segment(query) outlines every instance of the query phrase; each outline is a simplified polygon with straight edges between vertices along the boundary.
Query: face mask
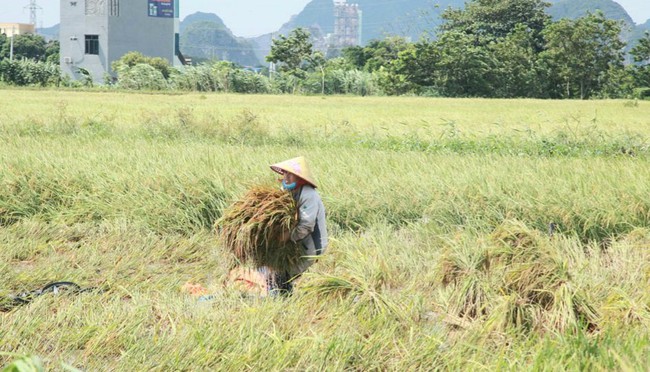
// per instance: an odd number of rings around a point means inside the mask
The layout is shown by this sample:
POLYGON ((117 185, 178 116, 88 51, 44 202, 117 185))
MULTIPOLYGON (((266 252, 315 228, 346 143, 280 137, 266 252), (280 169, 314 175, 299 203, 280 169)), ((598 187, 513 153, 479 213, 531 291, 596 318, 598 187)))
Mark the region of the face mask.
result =
POLYGON ((296 182, 290 183, 292 184, 287 184, 285 180, 282 180, 282 187, 285 191, 286 190, 290 191, 296 188, 297 184, 296 182))

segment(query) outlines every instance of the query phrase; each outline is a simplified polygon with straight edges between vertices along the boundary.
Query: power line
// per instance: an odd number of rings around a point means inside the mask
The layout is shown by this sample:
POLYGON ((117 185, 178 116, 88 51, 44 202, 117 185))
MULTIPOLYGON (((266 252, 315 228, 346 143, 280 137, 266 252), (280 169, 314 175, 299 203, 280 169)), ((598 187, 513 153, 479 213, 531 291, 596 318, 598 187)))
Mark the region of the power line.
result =
POLYGON ((42 10, 42 8, 36 4, 36 0, 30 0, 30 4, 24 7, 30 10, 30 23, 34 26, 35 30, 37 26, 37 16, 36 14, 37 10, 42 10))

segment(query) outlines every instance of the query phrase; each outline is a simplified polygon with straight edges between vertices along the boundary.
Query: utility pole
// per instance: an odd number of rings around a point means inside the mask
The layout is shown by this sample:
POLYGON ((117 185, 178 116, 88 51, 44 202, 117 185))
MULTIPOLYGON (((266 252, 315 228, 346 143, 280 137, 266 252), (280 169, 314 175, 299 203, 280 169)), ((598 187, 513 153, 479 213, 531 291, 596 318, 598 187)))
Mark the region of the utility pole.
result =
POLYGON ((12 32, 10 44, 10 61, 13 61, 14 40, 15 30, 15 26, 12 26, 12 32))
MULTIPOLYGON (((275 72, 275 65, 273 62, 269 62, 269 79, 272 80, 273 80, 273 76, 275 72)), ((271 36, 271 46, 273 45, 275 33, 272 33, 271 36)))

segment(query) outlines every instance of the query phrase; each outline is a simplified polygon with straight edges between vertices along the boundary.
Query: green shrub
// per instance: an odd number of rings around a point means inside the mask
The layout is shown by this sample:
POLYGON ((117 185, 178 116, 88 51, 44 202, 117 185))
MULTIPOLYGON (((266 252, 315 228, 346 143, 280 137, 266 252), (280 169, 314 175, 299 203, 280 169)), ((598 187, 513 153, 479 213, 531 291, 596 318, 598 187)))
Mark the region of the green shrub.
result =
POLYGON ((650 99, 650 87, 638 87, 640 88, 635 88, 633 93, 633 97, 639 99, 646 100, 650 99))

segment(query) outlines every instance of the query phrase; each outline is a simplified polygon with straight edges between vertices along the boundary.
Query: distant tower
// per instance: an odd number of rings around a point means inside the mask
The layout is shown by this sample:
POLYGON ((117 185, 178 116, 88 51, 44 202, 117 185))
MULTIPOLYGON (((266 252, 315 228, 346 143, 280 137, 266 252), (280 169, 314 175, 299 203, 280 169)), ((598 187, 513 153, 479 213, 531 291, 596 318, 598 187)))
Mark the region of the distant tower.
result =
POLYGON ((359 8, 358 4, 347 4, 346 0, 336 0, 334 10, 335 14, 334 37, 334 42, 335 46, 340 48, 350 46, 361 45, 361 26, 362 12, 359 8))
POLYGON ((30 24, 32 24, 36 30, 37 26, 37 10, 42 10, 42 8, 36 4, 36 0, 30 0, 30 2, 29 6, 24 7, 30 9, 30 24))

